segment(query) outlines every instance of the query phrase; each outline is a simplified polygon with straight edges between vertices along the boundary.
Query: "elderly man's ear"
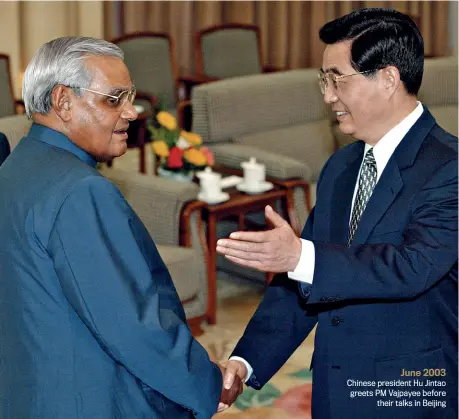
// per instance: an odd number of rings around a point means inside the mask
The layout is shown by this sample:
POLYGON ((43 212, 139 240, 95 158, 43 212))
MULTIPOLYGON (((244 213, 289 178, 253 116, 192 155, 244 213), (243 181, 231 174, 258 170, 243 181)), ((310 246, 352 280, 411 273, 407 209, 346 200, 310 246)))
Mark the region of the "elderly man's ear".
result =
POLYGON ((61 85, 57 85, 53 90, 51 97, 52 107, 57 116, 64 122, 69 122, 71 119, 71 98, 68 87, 61 85))

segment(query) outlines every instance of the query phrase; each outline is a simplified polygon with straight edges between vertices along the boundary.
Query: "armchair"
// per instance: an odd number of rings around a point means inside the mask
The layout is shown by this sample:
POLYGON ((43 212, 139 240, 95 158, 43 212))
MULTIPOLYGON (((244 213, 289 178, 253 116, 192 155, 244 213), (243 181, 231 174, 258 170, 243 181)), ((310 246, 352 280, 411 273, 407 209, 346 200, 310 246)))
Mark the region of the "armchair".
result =
POLYGON ((9 56, 5 54, 0 54, 0 89, 1 93, 0 102, 0 117, 9 116, 24 112, 20 112, 21 108, 23 111, 24 103, 22 100, 17 100, 14 98, 11 75, 9 59, 9 56))
POLYGON ((253 24, 225 24, 213 26, 202 30, 195 34, 195 62, 196 72, 200 78, 203 76, 211 80, 254 74, 268 72, 278 71, 276 67, 263 65, 263 57, 261 43, 261 35, 259 27, 253 24))

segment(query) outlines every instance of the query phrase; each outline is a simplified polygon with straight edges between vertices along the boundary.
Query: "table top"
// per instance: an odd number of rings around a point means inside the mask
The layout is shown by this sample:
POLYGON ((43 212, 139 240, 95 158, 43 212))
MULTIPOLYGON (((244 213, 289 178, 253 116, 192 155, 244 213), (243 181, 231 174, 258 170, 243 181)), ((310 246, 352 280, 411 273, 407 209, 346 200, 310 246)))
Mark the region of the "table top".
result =
POLYGON ((224 202, 212 205, 205 203, 204 209, 209 213, 221 213, 230 211, 234 211, 234 212, 243 210, 247 211, 261 209, 265 206, 282 198, 286 197, 286 190, 274 186, 274 188, 269 191, 256 194, 247 194, 238 190, 235 187, 226 189, 223 191, 229 193, 230 199, 224 202))

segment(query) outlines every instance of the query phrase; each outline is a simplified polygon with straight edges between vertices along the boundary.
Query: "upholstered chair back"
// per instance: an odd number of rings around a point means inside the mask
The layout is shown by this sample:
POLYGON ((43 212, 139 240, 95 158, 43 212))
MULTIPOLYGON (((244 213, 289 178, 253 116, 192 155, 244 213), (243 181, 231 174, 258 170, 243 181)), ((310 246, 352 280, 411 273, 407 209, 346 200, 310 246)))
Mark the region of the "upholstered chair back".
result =
POLYGON ((0 117, 8 116, 16 114, 15 100, 13 95, 10 74, 9 57, 8 55, 0 54, 0 117))
POLYGON ((173 59, 174 61, 172 40, 168 34, 148 32, 144 32, 129 35, 113 40, 123 51, 125 56, 125 62, 131 74, 131 77, 138 91, 150 94, 156 97, 164 102, 168 109, 176 108, 177 103, 175 77, 173 59))
POLYGON ((442 58, 434 58, 426 59, 422 84, 418 96, 420 101, 426 105, 436 119, 438 124, 447 131, 457 136, 458 134, 458 67, 457 56, 442 58))
POLYGON ((260 48, 259 31, 258 27, 254 25, 234 25, 221 25, 206 29, 196 34, 196 48, 197 72, 209 77, 224 78, 254 74, 263 72, 262 66, 259 48, 260 48))

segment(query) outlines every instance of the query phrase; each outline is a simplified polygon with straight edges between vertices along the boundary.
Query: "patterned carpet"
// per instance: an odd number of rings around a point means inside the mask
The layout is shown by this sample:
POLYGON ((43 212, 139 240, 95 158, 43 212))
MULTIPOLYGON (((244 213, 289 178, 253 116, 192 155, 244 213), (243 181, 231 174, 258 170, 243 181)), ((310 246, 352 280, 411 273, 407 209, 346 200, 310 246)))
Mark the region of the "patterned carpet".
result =
MULTIPOLYGON (((309 368, 313 347, 313 332, 281 369, 262 390, 258 391, 245 387, 244 392, 233 406, 225 412, 215 415, 214 418, 229 419, 292 419, 297 418, 310 419, 311 375, 309 368)), ((249 282, 244 282, 221 274, 218 279, 218 299, 217 324, 213 326, 204 325, 205 333, 198 339, 211 355, 220 361, 227 360, 262 297, 263 287, 249 282)), ((130 149, 123 157, 117 158, 114 166, 119 169, 131 171, 138 171, 138 150, 130 149)), ((146 152, 147 158, 146 164, 148 172, 152 174, 153 162, 150 153, 146 152)))
MULTIPOLYGON (((309 366, 313 348, 313 335, 312 333, 281 369, 262 390, 256 391, 246 386, 243 393, 232 407, 223 413, 214 416, 215 418, 242 419, 267 419, 310 418, 311 374, 309 366)), ((244 287, 242 292, 237 296, 219 299, 217 324, 213 326, 204 325, 205 334, 198 338, 200 342, 212 356, 221 361, 226 360, 243 332, 248 321, 258 305, 262 295, 259 287, 248 289, 244 287)), ((225 281, 220 280, 219 287, 225 287, 225 281)))

